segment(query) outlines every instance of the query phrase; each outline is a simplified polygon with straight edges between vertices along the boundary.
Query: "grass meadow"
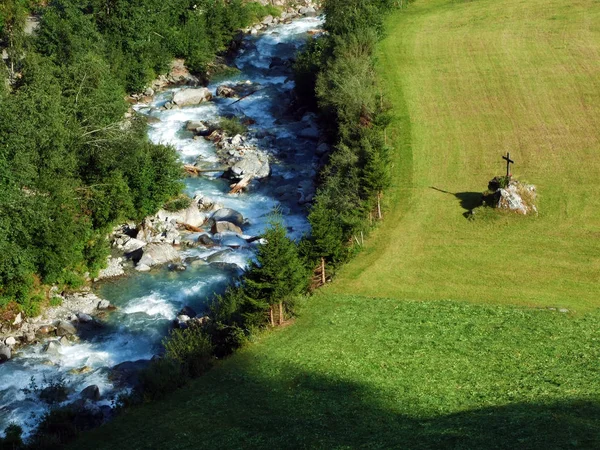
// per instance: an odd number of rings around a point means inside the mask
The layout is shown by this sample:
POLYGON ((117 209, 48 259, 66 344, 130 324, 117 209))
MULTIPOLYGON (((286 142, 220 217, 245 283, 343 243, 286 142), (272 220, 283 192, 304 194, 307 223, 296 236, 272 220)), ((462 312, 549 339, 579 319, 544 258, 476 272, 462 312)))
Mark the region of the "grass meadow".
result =
POLYGON ((390 134, 396 145, 393 173, 394 187, 388 194, 386 220, 368 241, 364 252, 345 267, 330 292, 426 300, 451 300, 536 306, 557 306, 583 312, 600 306, 600 195, 596 192, 600 173, 600 4, 592 0, 499 0, 458 1, 444 0, 417 0, 402 12, 391 16, 388 22, 388 36, 379 47, 379 67, 384 91, 396 114, 390 134), (498 216, 497 220, 467 221, 462 214, 471 208, 492 177, 506 172, 501 156, 508 151, 516 162, 512 175, 537 186, 539 217, 498 216))
POLYGON ((70 448, 85 449, 191 449, 200 448, 223 449, 297 448, 348 449, 352 448, 405 449, 461 448, 466 449, 537 449, 598 448, 600 444, 600 380, 597 373, 600 354, 600 314, 587 314, 575 318, 559 312, 526 308, 474 305, 469 303, 402 301, 339 295, 317 295, 309 300, 296 324, 266 335, 165 400, 132 409, 112 422, 86 435, 70 448))

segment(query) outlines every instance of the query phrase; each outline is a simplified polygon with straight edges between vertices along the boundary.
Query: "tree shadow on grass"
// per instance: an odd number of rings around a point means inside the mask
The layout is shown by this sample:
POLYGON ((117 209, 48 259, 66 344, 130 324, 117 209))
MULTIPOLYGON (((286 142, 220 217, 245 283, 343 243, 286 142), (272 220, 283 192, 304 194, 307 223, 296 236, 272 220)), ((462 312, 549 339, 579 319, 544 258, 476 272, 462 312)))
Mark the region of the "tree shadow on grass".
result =
POLYGON ((451 195, 458 199, 462 208, 466 210, 465 211, 462 216, 469 217, 472 210, 482 205, 483 203, 483 194, 480 192, 464 192, 454 193, 431 186, 430 188, 436 191, 451 195))
POLYGON ((600 448, 600 402, 574 399, 532 403, 516 403, 500 406, 494 406, 445 415, 425 415, 418 404, 398 403, 384 397, 383 392, 357 383, 308 372, 297 367, 278 367, 276 371, 258 371, 252 362, 247 362, 236 370, 214 370, 160 402, 129 411, 114 421, 86 435, 71 448, 192 449, 204 448, 251 449, 347 449, 358 448, 381 449, 537 449, 600 448))

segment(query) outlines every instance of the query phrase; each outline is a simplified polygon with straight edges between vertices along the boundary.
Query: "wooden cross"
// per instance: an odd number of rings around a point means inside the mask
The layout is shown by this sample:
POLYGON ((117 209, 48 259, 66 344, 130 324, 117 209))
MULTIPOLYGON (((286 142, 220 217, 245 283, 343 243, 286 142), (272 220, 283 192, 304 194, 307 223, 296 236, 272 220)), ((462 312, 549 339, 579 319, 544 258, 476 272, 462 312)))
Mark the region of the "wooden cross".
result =
POLYGON ((513 163, 514 165, 514 161, 510 159, 510 154, 508 151, 506 156, 502 156, 503 159, 507 161, 507 169, 506 176, 509 177, 511 176, 510 171, 510 164, 513 163))

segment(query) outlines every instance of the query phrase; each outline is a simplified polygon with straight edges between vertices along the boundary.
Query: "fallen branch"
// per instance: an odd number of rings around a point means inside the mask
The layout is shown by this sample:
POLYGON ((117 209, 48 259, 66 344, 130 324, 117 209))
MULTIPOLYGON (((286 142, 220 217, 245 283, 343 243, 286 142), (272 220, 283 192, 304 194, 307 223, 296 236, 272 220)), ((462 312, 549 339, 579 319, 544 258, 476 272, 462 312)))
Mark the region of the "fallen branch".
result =
POLYGON ((237 100, 233 102, 228 105, 229 106, 233 105, 256 93, 264 90, 268 88, 268 86, 251 92, 248 94, 241 97, 237 100))
POLYGON ((231 190, 228 194, 235 194, 239 193, 245 188, 246 188, 252 179, 254 175, 253 174, 249 174, 249 175, 244 176, 237 184, 233 185, 231 190))
POLYGON ((193 175, 198 175, 202 173, 220 172, 224 172, 228 169, 226 167, 222 167, 206 169, 199 168, 193 165, 187 164, 185 165, 184 166, 184 170, 189 173, 193 175))
POLYGON ((186 223, 180 222, 177 223, 180 225, 188 231, 195 232, 201 232, 204 231, 200 228, 186 223))

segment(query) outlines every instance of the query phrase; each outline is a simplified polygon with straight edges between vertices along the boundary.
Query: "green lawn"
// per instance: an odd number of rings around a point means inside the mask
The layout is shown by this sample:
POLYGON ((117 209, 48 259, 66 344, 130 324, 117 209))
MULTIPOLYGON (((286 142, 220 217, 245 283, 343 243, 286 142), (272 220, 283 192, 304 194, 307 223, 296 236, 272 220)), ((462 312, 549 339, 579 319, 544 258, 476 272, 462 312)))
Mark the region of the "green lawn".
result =
POLYGON ((393 105, 397 117, 390 135, 395 137, 394 188, 387 198, 388 211, 385 222, 366 246, 366 251, 345 268, 329 290, 333 292, 425 300, 448 299, 507 304, 561 306, 578 311, 592 310, 600 305, 600 200, 598 192, 600 169, 600 2, 592 0, 480 0, 476 1, 417 0, 406 10, 391 17, 388 23, 389 35, 379 48, 379 67, 386 95, 393 105), (509 151, 516 162, 513 175, 538 186, 540 214, 538 218, 503 217, 495 221, 468 222, 462 215, 473 198, 487 187, 488 180, 506 170, 501 155, 509 151))
POLYGON ((487 306, 453 302, 414 302, 359 297, 318 295, 309 300, 296 324, 262 338, 196 381, 162 401, 131 410, 113 422, 87 435, 70 448, 85 449, 186 449, 203 448, 226 449, 249 448, 463 448, 467 449, 516 448, 598 448, 600 444, 600 379, 597 368, 600 357, 600 314, 594 312, 574 318, 558 312, 501 306, 487 306))
POLYGON ((365 252, 343 269, 334 283, 307 300, 295 325, 264 336, 166 400, 130 410, 113 422, 84 436, 70 448, 118 449, 268 448, 535 449, 600 448, 600 314, 598 293, 600 268, 600 197, 596 192, 600 170, 600 2, 591 0, 480 0, 476 1, 416 0, 407 10, 390 15, 387 39, 380 45, 379 68, 388 97, 397 113, 390 135, 395 141, 394 188, 387 197, 386 220, 369 240, 365 252), (517 162, 514 175, 539 186, 541 215, 536 218, 510 217, 471 222, 463 218, 464 207, 503 167, 500 155, 508 150, 517 162), (577 313, 565 313, 531 306, 564 306, 577 313))

